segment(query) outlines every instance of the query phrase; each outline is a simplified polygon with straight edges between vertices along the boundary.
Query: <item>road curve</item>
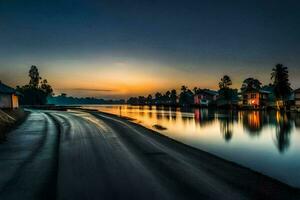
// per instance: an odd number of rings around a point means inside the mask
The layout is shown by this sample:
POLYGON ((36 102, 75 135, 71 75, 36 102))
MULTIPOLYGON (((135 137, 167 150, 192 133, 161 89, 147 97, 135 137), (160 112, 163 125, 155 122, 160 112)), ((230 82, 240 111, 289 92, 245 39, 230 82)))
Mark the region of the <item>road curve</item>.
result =
POLYGON ((55 190, 56 186, 57 168, 57 152, 58 138, 57 129, 53 120, 46 114, 42 112, 36 111, 29 114, 29 115, 25 122, 16 129, 8 134, 6 141, 0 143, 0 200, 13 199, 54 199, 56 195, 55 190))
MULTIPOLYGON (((17 131, 23 127, 28 127, 28 133, 42 135, 39 143, 43 144, 33 148, 31 153, 37 152, 35 156, 23 157, 29 167, 39 168, 37 162, 32 162, 33 158, 47 155, 49 159, 48 165, 42 161, 44 168, 37 176, 33 173, 14 177, 22 177, 22 180, 29 182, 34 180, 40 184, 32 184, 27 190, 29 194, 27 200, 42 194, 54 194, 57 199, 167 199, 275 199, 299 199, 299 191, 267 177, 203 152, 174 141, 143 127, 112 115, 96 112, 73 111, 57 111, 33 112, 25 123, 11 135, 28 135, 17 131), (49 187, 46 191, 44 187, 55 182, 55 187, 49 187), (34 121, 34 117, 39 118, 40 122, 34 121), (40 153, 46 151, 45 155, 40 153)), ((10 181, 14 176, 9 175, 5 176, 0 175, 0 199, 19 199, 5 195, 18 188, 14 181, 10 181)), ((11 153, 2 153, 0 144, 0 160, 11 153)), ((0 170, 6 169, 0 163, 0 170)), ((18 171, 23 171, 21 164, 18 171)), ((12 175, 17 170, 10 170, 12 175)))

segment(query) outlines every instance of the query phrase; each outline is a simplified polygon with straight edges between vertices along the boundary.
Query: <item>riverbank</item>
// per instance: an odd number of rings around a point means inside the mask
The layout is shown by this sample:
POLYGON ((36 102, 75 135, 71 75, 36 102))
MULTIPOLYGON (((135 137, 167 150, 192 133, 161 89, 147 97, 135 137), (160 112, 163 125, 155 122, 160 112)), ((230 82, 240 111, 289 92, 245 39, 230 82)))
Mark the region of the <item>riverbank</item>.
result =
POLYGON ((26 112, 22 109, 18 109, 10 110, 12 109, 6 110, 0 109, 0 140, 3 140, 5 137, 5 135, 8 131, 22 123, 26 118, 28 114, 27 112, 26 112))

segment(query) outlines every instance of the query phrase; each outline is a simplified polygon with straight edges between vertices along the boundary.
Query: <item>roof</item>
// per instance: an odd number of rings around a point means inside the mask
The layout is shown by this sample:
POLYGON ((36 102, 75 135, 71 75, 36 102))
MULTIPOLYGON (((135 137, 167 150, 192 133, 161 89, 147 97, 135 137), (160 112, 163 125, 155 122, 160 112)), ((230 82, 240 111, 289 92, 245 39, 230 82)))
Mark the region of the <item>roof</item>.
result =
POLYGON ((218 95, 218 92, 216 91, 205 89, 201 91, 197 94, 196 95, 208 94, 209 95, 214 96, 218 95))
POLYGON ((272 92, 265 90, 259 90, 260 93, 271 94, 272 92))
POLYGON ((295 90, 294 89, 294 93, 300 93, 300 88, 299 88, 295 90))
POLYGON ((16 92, 16 90, 4 84, 0 81, 0 93, 9 94, 15 94, 16 92))
POLYGON ((218 92, 217 91, 209 90, 205 90, 206 93, 213 95, 218 95, 218 92))
POLYGON ((241 92, 244 93, 257 93, 257 92, 266 94, 270 94, 273 92, 269 91, 260 89, 258 90, 252 89, 248 89, 244 91, 241 92))

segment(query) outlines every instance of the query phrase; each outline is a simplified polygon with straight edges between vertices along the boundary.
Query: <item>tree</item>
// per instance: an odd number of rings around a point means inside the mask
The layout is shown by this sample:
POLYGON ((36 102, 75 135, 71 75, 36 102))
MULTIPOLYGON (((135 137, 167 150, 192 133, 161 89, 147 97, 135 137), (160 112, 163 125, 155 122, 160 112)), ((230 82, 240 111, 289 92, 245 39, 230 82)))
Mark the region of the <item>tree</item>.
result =
POLYGON ((138 98, 136 97, 130 97, 127 101, 127 103, 133 105, 137 105, 138 103, 138 98))
POLYGON ((175 89, 172 89, 171 91, 170 98, 171 104, 175 105, 177 102, 177 93, 175 89))
POLYGON ((139 96, 138 99, 138 104, 140 105, 144 105, 145 104, 147 99, 143 96, 139 96))
POLYGON ((181 85, 181 90, 182 92, 186 92, 188 88, 187 86, 183 85, 182 87, 181 85))
POLYGON ((29 71, 29 75, 30 79, 29 86, 33 88, 38 88, 39 84, 39 82, 41 79, 40 75, 39 74, 38 68, 34 65, 32 65, 29 71))
POLYGON ((41 81, 41 88, 46 95, 48 96, 52 96, 53 94, 53 89, 52 88, 48 83, 47 79, 43 79, 45 80, 41 81))
POLYGON ((179 103, 182 105, 188 105, 193 104, 193 95, 194 95, 192 91, 189 89, 188 88, 188 87, 183 85, 181 88, 181 92, 179 96, 179 103))
POLYGON ((167 91, 163 97, 164 104, 169 104, 170 102, 170 96, 171 92, 169 91, 167 91))
POLYGON ((241 90, 243 92, 247 91, 260 90, 261 88, 262 83, 257 79, 253 78, 248 78, 244 80, 242 85, 241 90))
POLYGON ((195 86, 193 89, 194 94, 197 94, 198 90, 197 86, 196 88, 195 86))
POLYGON ((231 89, 230 86, 232 85, 232 81, 230 77, 228 75, 224 75, 219 83, 219 93, 218 104, 226 107, 228 106, 232 107, 232 101, 236 95, 237 95, 235 90, 231 89))
POLYGON ((271 80, 273 80, 273 83, 275 95, 278 100, 281 100, 286 101, 289 96, 291 92, 291 88, 290 86, 289 79, 288 68, 282 64, 277 64, 272 70, 271 76, 271 80))
POLYGON ((20 98, 20 103, 24 105, 42 105, 47 103, 47 99, 48 97, 53 95, 53 90, 46 79, 40 82, 41 78, 39 74, 38 68, 36 66, 32 65, 30 68, 29 73, 29 77, 30 79, 29 84, 25 85, 21 87, 17 85, 17 91, 23 94, 20 98))
POLYGON ((221 81, 219 83, 219 88, 222 89, 227 89, 232 85, 232 81, 230 77, 228 75, 224 75, 221 79, 221 81))
POLYGON ((161 104, 162 96, 162 94, 158 92, 155 94, 155 103, 157 104, 161 104))
POLYGON ((147 104, 152 104, 153 99, 151 94, 150 93, 147 97, 147 104))

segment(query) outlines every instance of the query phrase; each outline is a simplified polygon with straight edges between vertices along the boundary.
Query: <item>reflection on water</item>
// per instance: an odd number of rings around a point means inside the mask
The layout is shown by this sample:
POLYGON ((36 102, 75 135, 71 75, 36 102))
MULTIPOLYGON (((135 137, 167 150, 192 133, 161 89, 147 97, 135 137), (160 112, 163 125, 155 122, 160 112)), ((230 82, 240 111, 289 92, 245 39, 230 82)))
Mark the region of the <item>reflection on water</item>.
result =
POLYGON ((239 112, 233 111, 217 111, 205 109, 171 108, 167 107, 145 106, 114 106, 93 106, 93 109, 97 109, 104 112, 107 112, 126 117, 134 118, 136 122, 155 130, 169 137, 189 145, 217 155, 224 158, 238 163, 271 176, 294 186, 300 187, 300 173, 298 173, 300 166, 300 118, 299 114, 293 113, 268 112, 254 111, 243 111, 239 112), (160 126, 166 128, 165 130, 154 129, 160 126))
POLYGON ((278 112, 276 114, 276 136, 276 145, 279 151, 282 152, 283 152, 288 149, 288 148, 290 144, 290 135, 292 131, 292 127, 293 127, 292 123, 295 123, 291 117, 287 114, 283 114, 283 115, 278 112))
POLYGON ((227 117, 220 120, 220 129, 222 134, 225 141, 230 141, 233 135, 233 118, 231 117, 227 117))

